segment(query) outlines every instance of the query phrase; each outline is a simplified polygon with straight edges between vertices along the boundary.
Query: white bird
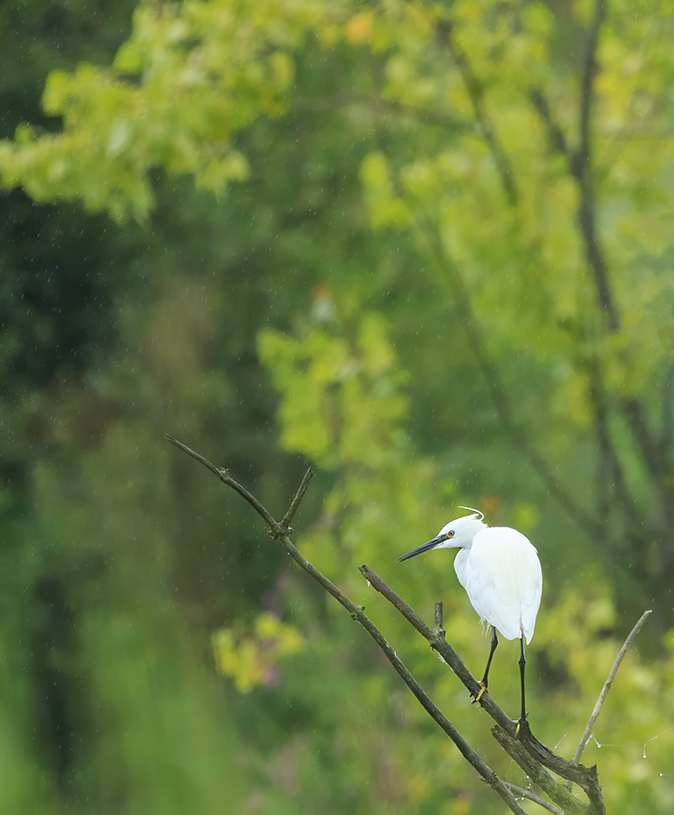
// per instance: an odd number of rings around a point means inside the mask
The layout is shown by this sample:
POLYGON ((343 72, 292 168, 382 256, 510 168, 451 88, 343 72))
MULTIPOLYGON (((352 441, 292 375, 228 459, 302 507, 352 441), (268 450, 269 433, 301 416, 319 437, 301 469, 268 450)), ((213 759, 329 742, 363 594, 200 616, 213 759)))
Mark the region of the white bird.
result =
POLYGON ((494 652, 498 644, 496 630, 509 640, 520 638, 521 712, 518 728, 526 719, 524 676, 525 665, 524 640, 529 644, 533 635, 542 592, 542 573, 537 551, 525 535, 509 527, 489 527, 483 522, 484 514, 468 507, 459 508, 470 509, 473 514, 461 517, 446 524, 435 538, 398 558, 400 562, 432 549, 459 548, 454 564, 459 581, 464 588, 475 611, 492 629, 491 649, 476 703, 488 687, 488 676, 494 652))

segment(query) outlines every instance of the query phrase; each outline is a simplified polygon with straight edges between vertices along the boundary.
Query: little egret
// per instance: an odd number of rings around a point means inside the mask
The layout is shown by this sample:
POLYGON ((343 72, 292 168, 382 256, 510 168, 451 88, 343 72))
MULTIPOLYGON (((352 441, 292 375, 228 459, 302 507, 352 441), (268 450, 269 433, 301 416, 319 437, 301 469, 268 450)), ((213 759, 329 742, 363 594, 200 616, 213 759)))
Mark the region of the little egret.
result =
POLYGON ((494 653, 498 644, 497 629, 507 640, 520 639, 521 713, 518 728, 526 720, 524 673, 525 669, 524 640, 529 644, 532 639, 542 591, 542 572, 536 549, 524 535, 509 527, 489 527, 483 522, 484 514, 468 507, 459 507, 470 510, 473 514, 461 517, 446 524, 435 538, 398 558, 400 562, 433 549, 459 548, 454 564, 459 581, 466 591, 473 607, 482 620, 490 626, 492 631, 491 648, 476 703, 488 687, 488 675, 494 653))

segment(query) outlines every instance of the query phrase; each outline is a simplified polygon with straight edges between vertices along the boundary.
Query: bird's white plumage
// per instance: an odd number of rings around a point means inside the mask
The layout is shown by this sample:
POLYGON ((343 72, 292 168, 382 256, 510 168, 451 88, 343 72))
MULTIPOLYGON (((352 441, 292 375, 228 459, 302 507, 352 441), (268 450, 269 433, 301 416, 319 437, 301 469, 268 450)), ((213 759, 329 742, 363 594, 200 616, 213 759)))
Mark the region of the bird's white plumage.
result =
POLYGON ((521 713, 518 727, 527 720, 525 697, 525 665, 524 640, 529 643, 533 637, 537 613, 540 605, 542 590, 542 572, 536 549, 524 534, 507 527, 489 527, 483 523, 484 514, 474 510, 472 515, 458 518, 445 525, 435 538, 398 558, 400 562, 434 549, 459 548, 454 564, 459 581, 466 591, 473 607, 483 621, 492 628, 493 635, 490 653, 475 701, 479 702, 488 687, 488 677, 493 655, 498 643, 496 631, 509 640, 520 638, 521 713))
POLYGON ((536 549, 524 535, 513 529, 505 527, 484 527, 475 535, 469 548, 461 548, 454 562, 457 577, 467 593, 471 604, 482 620, 496 628, 505 638, 510 640, 524 636, 528 645, 532 639, 542 591, 542 575, 536 549))
POLYGON ((525 637, 527 644, 532 640, 542 592, 542 572, 536 549, 524 534, 507 527, 489 527, 483 522, 481 513, 476 513, 458 518, 445 525, 435 539, 403 556, 402 560, 432 549, 459 548, 454 564, 459 581, 466 591, 473 607, 483 621, 492 626, 508 640, 525 637))

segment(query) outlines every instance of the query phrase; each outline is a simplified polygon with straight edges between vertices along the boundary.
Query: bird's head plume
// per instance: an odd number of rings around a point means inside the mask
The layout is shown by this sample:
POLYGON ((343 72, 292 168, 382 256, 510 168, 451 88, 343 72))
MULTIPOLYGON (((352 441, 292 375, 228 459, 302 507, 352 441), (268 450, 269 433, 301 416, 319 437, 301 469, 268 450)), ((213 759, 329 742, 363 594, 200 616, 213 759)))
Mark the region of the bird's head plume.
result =
POLYGON ((465 507, 460 508, 470 509, 473 514, 455 519, 444 526, 435 538, 398 558, 398 562, 406 560, 417 555, 433 549, 458 548, 470 548, 475 535, 487 526, 483 521, 484 515, 480 511, 465 507))

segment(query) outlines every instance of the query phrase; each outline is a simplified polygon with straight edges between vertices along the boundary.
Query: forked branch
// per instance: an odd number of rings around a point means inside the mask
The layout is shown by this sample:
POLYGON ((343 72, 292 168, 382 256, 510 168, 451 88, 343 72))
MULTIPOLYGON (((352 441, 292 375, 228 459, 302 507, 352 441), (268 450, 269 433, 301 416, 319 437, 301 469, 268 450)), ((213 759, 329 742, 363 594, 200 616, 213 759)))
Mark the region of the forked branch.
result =
MULTIPOLYGON (((223 482, 241 495, 264 520, 272 537, 279 542, 301 568, 310 575, 348 611, 353 619, 367 631, 423 707, 455 744, 461 753, 482 778, 497 792, 512 812, 518 815, 526 815, 517 800, 517 795, 527 797, 554 813, 561 812, 567 815, 606 815, 595 767, 587 768, 574 761, 570 762, 556 755, 536 740, 526 721, 518 729, 516 725, 486 692, 481 695, 480 704, 496 723, 492 731, 501 746, 552 801, 552 806, 533 793, 513 787, 502 780, 482 759, 428 696, 383 635, 364 612, 364 607, 356 604, 300 553, 289 537, 290 523, 299 507, 311 477, 308 471, 281 522, 276 521, 260 501, 231 477, 226 469, 217 467, 208 460, 172 436, 166 435, 165 439, 204 466, 223 482), (587 804, 575 797, 567 785, 556 780, 554 775, 580 786, 589 798, 587 804)), ((479 690, 478 683, 446 640, 442 625, 442 604, 436 606, 434 627, 430 628, 417 613, 370 569, 364 565, 359 569, 371 585, 389 601, 429 643, 451 668, 471 694, 476 697, 479 690)))
POLYGON ((283 520, 279 524, 256 498, 230 476, 226 469, 217 467, 204 457, 170 435, 164 434, 166 440, 203 465, 224 483, 236 491, 254 508, 267 524, 270 535, 282 545, 300 567, 312 577, 341 604, 375 641, 394 668, 424 708, 455 744, 461 753, 485 781, 499 794, 511 811, 517 815, 527 815, 519 805, 513 792, 473 749, 433 702, 407 668, 392 647, 364 612, 363 606, 357 605, 321 572, 302 556, 290 539, 288 533, 289 523, 297 510, 308 485, 311 470, 306 474, 283 520))
POLYGON ((626 639, 617 656, 613 666, 603 686, 572 761, 579 762, 583 752, 589 740, 597 718, 620 665, 629 647, 634 639, 641 629, 647 618, 652 612, 652 610, 647 610, 641 616, 626 639))

